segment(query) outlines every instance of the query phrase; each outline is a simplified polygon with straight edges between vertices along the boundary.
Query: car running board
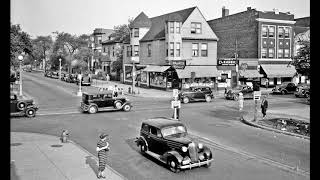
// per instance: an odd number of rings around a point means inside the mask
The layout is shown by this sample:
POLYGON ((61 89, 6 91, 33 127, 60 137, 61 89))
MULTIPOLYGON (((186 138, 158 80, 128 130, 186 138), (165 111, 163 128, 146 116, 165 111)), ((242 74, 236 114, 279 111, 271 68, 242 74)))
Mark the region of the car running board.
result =
POLYGON ((166 164, 166 162, 165 161, 161 159, 161 155, 154 153, 150 151, 146 151, 145 153, 153 157, 166 164))

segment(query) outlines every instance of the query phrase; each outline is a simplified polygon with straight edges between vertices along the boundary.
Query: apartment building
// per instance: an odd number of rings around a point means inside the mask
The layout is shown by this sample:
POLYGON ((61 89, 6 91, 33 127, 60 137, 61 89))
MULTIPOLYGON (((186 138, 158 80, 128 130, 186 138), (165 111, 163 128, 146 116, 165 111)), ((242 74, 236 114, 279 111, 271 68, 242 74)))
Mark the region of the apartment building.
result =
POLYGON ((222 9, 222 17, 208 21, 209 24, 219 38, 218 45, 218 61, 224 62, 227 60, 234 62, 229 66, 222 65, 218 67, 231 74, 231 80, 233 85, 241 84, 252 84, 253 81, 258 81, 264 86, 268 78, 269 86, 280 84, 284 81, 291 81, 296 72, 295 67, 288 64, 292 61, 294 41, 293 28, 295 23, 294 19, 294 15, 289 12, 279 12, 276 8, 272 11, 259 11, 250 7, 245 11, 235 14, 229 15, 229 10, 224 7, 222 9))
MULTIPOLYGON (((218 38, 211 28, 202 14, 198 7, 192 7, 190 8, 150 18, 143 13, 139 14, 133 21, 130 44, 126 44, 124 52, 126 57, 131 57, 131 62, 124 65, 124 71, 130 74, 129 66, 133 64, 139 69, 136 70, 138 86, 162 89, 180 88, 187 88, 191 86, 206 85, 215 87, 217 80, 220 75, 217 69, 217 44, 218 38)), ((129 83, 129 75, 125 75, 125 81, 129 83)))
MULTIPOLYGON (((95 28, 97 29, 94 29, 93 33, 90 38, 91 42, 89 45, 89 48, 91 48, 94 54, 102 53, 102 42, 110 39, 109 38, 109 37, 114 31, 111 29, 95 28)), ((99 59, 98 59, 93 56, 91 60, 91 63, 89 63, 89 69, 93 70, 101 68, 102 64, 99 63, 99 59)))

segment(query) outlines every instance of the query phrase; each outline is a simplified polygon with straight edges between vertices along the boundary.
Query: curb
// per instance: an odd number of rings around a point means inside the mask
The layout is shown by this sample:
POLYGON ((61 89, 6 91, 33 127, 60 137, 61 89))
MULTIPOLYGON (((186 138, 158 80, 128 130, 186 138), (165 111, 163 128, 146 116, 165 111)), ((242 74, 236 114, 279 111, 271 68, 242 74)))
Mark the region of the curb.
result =
POLYGON ((294 136, 296 137, 303 138, 309 140, 310 140, 310 137, 297 134, 285 131, 282 131, 277 129, 271 128, 261 125, 258 124, 251 121, 245 120, 244 117, 241 121, 246 124, 251 126, 267 130, 283 134, 288 135, 294 136))
MULTIPOLYGON (((72 143, 74 145, 78 148, 80 149, 89 155, 93 157, 96 162, 99 162, 98 157, 97 157, 91 153, 89 152, 78 144, 73 141, 69 139, 68 138, 68 142, 72 143)), ((106 163, 106 167, 111 171, 116 174, 121 178, 124 180, 129 180, 126 178, 118 172, 112 168, 107 164, 106 163)), ((56 137, 58 139, 61 137, 54 135, 43 134, 41 133, 31 132, 22 132, 20 131, 22 133, 37 134, 43 136, 56 137)), ((19 133, 19 131, 12 131, 10 132, 14 132, 19 133)))

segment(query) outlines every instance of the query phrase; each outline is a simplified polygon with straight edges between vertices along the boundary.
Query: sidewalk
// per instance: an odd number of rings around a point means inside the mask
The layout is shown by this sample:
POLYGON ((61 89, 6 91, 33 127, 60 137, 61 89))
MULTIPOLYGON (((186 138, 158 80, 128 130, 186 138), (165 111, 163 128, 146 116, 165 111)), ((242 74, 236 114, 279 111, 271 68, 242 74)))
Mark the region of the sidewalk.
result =
MULTIPOLYGON (((279 118, 290 119, 290 118, 307 122, 311 123, 310 122, 310 107, 308 108, 298 108, 300 109, 293 108, 275 109, 268 109, 267 112, 266 119, 274 119, 279 118)), ((253 122, 254 118, 253 107, 249 110, 249 112, 243 116, 243 122, 246 124, 263 129, 280 133, 284 134, 298 137, 308 139, 310 139, 310 137, 297 134, 268 127, 260 124, 259 121, 262 120, 262 115, 261 110, 262 109, 258 108, 257 116, 257 120, 253 122)))
MULTIPOLYGON (((164 98, 172 98, 173 94, 172 90, 166 90, 168 91, 163 90, 143 88, 139 87, 134 87, 135 94, 129 94, 128 91, 129 86, 132 90, 132 85, 124 84, 119 82, 111 81, 108 82, 103 80, 97 80, 95 78, 91 84, 92 87, 103 88, 107 88, 110 86, 118 85, 117 86, 118 88, 123 89, 124 94, 130 96, 141 97, 145 97, 164 98)), ((214 96, 217 97, 224 97, 224 90, 219 90, 221 91, 214 91, 214 96)))
MULTIPOLYGON (((35 179, 58 180, 89 180, 97 179, 98 163, 98 159, 94 156, 73 142, 71 141, 67 143, 61 143, 59 137, 34 133, 15 132, 11 132, 11 145, 10 149, 11 155, 10 172, 12 180, 26 180, 35 179)), ((104 172, 107 179, 116 180, 126 179, 125 178, 107 165, 104 172)))

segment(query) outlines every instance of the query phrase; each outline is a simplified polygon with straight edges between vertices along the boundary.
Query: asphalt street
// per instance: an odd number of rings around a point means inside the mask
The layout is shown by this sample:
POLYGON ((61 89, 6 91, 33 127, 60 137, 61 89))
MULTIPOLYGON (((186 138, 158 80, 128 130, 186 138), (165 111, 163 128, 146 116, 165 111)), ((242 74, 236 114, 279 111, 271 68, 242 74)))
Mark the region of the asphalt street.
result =
MULTIPOLYGON (((71 139, 90 152, 94 154, 98 136, 102 132, 108 132, 110 136, 111 149, 109 156, 108 164, 129 179, 239 179, 311 179, 308 175, 310 171, 310 141, 303 139, 254 128, 239 122, 238 118, 237 103, 220 98, 216 98, 210 103, 190 103, 182 106, 180 119, 185 122, 190 133, 202 138, 214 152, 215 163, 208 169, 204 168, 197 168, 176 174, 172 173, 162 165, 151 158, 142 156, 133 141, 138 135, 142 120, 147 118, 160 116, 171 117, 170 99, 164 99, 129 97, 134 106, 131 112, 114 111, 97 113, 93 115, 80 113, 78 109, 81 98, 76 96, 78 86, 55 79, 45 78, 42 73, 24 73, 23 86, 23 92, 34 98, 40 109, 37 117, 30 119, 22 117, 11 118, 11 131, 32 132, 59 135, 63 129, 68 129, 71 133, 71 139), (288 170, 293 166, 306 172, 300 173, 293 170, 288 170)), ((307 105, 301 103, 302 99, 294 98, 290 95, 284 96, 269 96, 269 102, 274 110, 289 107, 300 109, 308 109, 307 105)), ((253 102, 248 99, 245 103, 245 110, 251 110, 253 102)), ((93 87, 84 87, 84 91, 88 89, 93 87)))

